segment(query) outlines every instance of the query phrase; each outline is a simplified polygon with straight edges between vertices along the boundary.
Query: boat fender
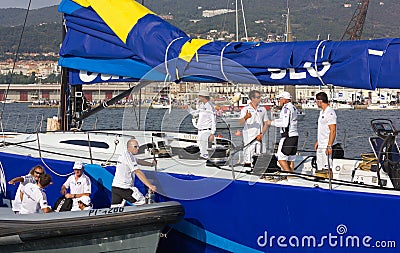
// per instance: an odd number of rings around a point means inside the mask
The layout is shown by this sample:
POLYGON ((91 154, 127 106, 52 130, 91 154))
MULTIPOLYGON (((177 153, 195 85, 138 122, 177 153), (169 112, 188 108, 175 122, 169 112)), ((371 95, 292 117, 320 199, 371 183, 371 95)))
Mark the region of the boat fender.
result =
POLYGON ((5 245, 18 244, 23 243, 23 242, 20 237, 19 235, 11 235, 7 236, 2 236, 0 239, 0 245, 5 245))

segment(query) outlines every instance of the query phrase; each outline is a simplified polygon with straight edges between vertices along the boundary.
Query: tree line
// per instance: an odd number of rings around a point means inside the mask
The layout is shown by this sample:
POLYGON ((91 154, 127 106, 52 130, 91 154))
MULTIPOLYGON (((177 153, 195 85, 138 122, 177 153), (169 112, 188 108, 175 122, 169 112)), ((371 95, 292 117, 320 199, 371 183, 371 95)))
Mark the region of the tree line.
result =
POLYGON ((43 79, 38 78, 34 72, 30 75, 24 75, 21 71, 20 73, 16 73, 12 74, 11 73, 5 74, 0 74, 0 83, 3 84, 25 84, 46 83, 56 83, 60 82, 62 76, 54 74, 50 74, 47 78, 43 79))

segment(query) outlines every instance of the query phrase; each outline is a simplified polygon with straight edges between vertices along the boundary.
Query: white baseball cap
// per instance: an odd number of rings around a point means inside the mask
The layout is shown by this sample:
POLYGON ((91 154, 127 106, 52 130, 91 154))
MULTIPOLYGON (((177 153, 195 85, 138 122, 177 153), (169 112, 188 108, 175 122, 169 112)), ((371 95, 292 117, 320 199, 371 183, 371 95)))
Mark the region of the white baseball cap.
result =
POLYGON ((91 204, 91 200, 89 196, 84 195, 82 196, 79 198, 78 199, 78 203, 79 201, 81 202, 86 206, 90 206, 91 204))
POLYGON ((83 163, 81 161, 77 161, 74 163, 73 170, 79 170, 83 169, 83 163))
POLYGON ((281 93, 278 97, 279 98, 287 99, 291 99, 291 94, 288 92, 285 91, 281 93))

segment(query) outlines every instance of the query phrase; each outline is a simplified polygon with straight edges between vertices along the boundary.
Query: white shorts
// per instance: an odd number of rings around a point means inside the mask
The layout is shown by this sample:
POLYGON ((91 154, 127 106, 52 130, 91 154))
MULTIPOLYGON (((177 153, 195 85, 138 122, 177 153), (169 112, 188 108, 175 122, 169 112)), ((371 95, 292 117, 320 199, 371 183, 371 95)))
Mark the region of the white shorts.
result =
POLYGON ((296 155, 292 155, 286 156, 288 155, 283 154, 281 150, 282 150, 283 143, 285 139, 285 137, 283 137, 282 139, 281 137, 279 144, 276 156, 278 161, 280 160, 291 161, 295 161, 296 157, 296 155))

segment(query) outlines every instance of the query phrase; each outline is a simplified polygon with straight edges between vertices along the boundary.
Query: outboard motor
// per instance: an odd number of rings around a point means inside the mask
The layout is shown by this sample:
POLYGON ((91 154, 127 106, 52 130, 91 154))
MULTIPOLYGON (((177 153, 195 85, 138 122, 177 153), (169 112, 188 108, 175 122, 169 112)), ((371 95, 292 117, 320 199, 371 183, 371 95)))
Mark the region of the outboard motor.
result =
MULTIPOLYGON (((398 131, 395 129, 391 120, 383 119, 373 119, 371 123, 372 128, 376 135, 382 139, 383 141, 379 148, 379 151, 377 152, 378 164, 389 176, 395 189, 400 189, 400 154, 399 149, 396 142, 396 136, 398 135, 398 131)), ((379 169, 378 171, 378 179, 380 182, 379 169)))

